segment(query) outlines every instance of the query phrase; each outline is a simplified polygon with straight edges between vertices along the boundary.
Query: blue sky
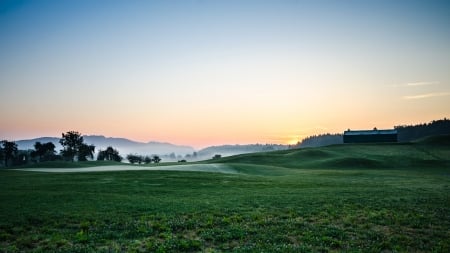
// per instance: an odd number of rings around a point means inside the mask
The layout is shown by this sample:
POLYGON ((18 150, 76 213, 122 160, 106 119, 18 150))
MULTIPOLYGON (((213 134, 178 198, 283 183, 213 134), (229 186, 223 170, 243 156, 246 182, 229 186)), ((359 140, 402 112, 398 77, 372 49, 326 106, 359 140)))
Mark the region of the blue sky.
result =
POLYGON ((142 140, 157 140, 197 146, 226 143, 272 142, 282 143, 293 142, 308 135, 324 132, 339 132, 348 128, 391 127, 396 124, 416 123, 449 116, 450 76, 450 1, 203 1, 0 1, 0 96, 1 138, 18 139, 46 135, 54 136, 72 129, 88 134, 102 134, 142 140))

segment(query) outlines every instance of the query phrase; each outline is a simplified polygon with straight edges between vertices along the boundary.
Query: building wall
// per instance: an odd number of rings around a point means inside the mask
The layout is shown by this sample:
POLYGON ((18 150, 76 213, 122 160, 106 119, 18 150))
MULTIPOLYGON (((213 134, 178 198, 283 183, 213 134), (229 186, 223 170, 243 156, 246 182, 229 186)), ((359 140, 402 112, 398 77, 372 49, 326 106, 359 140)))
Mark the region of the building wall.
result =
POLYGON ((344 138, 344 143, 368 143, 387 142, 397 142, 397 134, 369 134, 365 135, 361 134, 363 135, 344 135, 343 140, 344 138))

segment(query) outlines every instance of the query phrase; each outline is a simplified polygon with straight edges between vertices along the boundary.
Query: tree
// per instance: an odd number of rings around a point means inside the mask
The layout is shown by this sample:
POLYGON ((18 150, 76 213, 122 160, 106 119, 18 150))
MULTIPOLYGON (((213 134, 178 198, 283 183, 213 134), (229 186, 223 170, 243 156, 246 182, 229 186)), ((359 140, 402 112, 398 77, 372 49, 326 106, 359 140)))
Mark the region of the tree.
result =
POLYGON ((105 151, 101 150, 100 149, 97 155, 97 161, 104 161, 106 158, 105 151))
POLYGON ((0 145, 0 161, 3 161, 4 159, 4 151, 2 147, 2 145, 0 145))
POLYGON ((51 142, 49 142, 42 144, 40 142, 36 142, 34 145, 35 150, 31 152, 31 156, 34 157, 38 157, 38 160, 41 161, 45 161, 54 159, 55 153, 56 153, 55 149, 55 145, 51 142))
POLYGON ((95 146, 93 145, 89 145, 82 143, 80 147, 79 146, 78 155, 78 160, 81 161, 87 161, 87 158, 89 158, 93 159, 95 150, 95 146))
POLYGON ((80 146, 83 144, 83 138, 79 132, 74 131, 70 131, 66 133, 67 134, 62 133, 62 140, 61 138, 59 142, 63 146, 63 150, 61 152, 62 155, 68 160, 74 161, 75 156, 79 153, 80 146))
POLYGON ((161 160, 162 159, 158 156, 157 155, 153 156, 152 162, 153 161, 155 163, 159 163, 161 160))
POLYGON ((16 166, 19 165, 23 165, 28 163, 29 162, 30 152, 25 150, 18 150, 18 151, 14 157, 12 161, 12 164, 16 166))
POLYGON ((2 141, 3 149, 2 147, 3 158, 5 165, 6 168, 8 165, 8 161, 14 159, 14 158, 17 154, 18 150, 17 145, 15 142, 10 142, 6 140, 4 140, 2 141))
POLYGON ((62 156, 66 158, 67 160, 74 161, 75 157, 80 161, 86 161, 88 157, 92 158, 95 150, 95 145, 89 145, 85 144, 82 136, 79 132, 74 131, 70 131, 62 135, 62 139, 59 141, 63 148, 61 151, 62 156))
POLYGON ((105 150, 104 151, 100 150, 97 157, 97 160, 105 160, 112 161, 121 162, 123 158, 119 155, 119 152, 110 146, 105 150))
POLYGON ((137 163, 141 164, 143 160, 143 157, 138 155, 136 155, 130 154, 126 156, 127 160, 129 160, 130 163, 135 164, 133 163, 137 163))
POLYGON ((145 156, 144 161, 145 164, 148 164, 152 162, 152 160, 149 156, 145 156))

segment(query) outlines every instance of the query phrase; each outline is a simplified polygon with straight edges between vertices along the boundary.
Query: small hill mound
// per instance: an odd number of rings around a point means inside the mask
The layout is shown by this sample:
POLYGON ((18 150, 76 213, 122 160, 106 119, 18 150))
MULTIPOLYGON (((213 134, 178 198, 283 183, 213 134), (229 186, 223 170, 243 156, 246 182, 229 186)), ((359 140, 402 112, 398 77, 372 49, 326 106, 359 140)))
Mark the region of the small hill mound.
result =
POLYGON ((356 168, 360 169, 363 168, 371 169, 382 168, 386 168, 386 164, 378 160, 365 158, 344 157, 344 158, 331 159, 323 162, 322 161, 321 166, 325 167, 334 168, 343 168, 341 169, 356 168))
POLYGON ((320 149, 309 148, 307 149, 302 149, 297 152, 292 152, 286 155, 289 156, 297 156, 298 158, 309 159, 323 159, 328 158, 332 156, 330 153, 320 149))
POLYGON ((449 146, 450 148, 450 135, 437 135, 435 136, 431 136, 423 138, 417 141, 417 143, 422 144, 430 145, 443 146, 449 146))

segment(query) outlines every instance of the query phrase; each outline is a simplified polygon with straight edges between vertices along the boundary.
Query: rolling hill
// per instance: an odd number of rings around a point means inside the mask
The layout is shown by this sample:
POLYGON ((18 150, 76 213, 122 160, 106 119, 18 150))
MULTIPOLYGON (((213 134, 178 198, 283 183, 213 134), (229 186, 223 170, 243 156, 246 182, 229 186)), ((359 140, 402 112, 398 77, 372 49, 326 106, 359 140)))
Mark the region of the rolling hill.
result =
POLYGON ((361 144, 352 144, 336 145, 314 148, 306 148, 260 153, 245 154, 222 158, 213 162, 225 163, 234 165, 241 164, 264 166, 272 166, 293 169, 395 169, 404 169, 438 167, 445 167, 450 168, 450 135, 441 135, 422 139, 416 142, 407 143, 361 144))

